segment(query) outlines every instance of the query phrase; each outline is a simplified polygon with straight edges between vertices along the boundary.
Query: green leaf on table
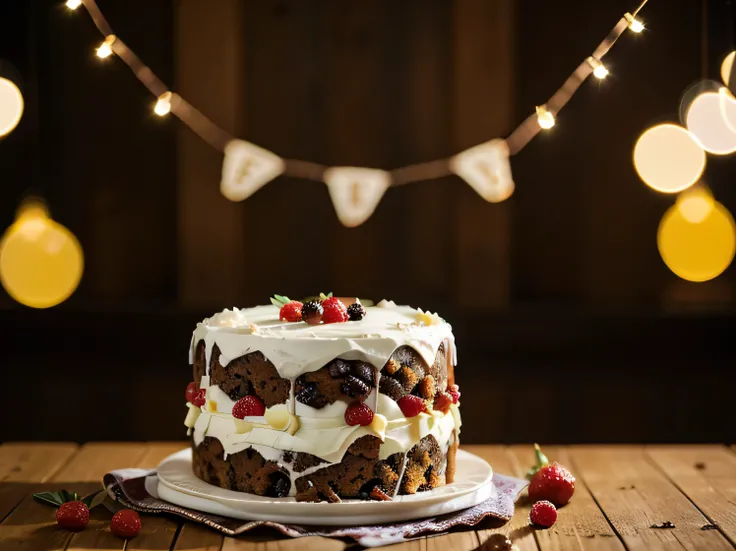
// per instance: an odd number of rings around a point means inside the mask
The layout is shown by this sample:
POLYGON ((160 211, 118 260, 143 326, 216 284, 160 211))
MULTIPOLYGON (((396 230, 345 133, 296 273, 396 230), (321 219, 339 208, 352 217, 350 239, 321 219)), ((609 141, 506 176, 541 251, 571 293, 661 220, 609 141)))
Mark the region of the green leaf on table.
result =
POLYGON ((79 496, 76 492, 69 492, 66 490, 61 490, 61 494, 64 501, 65 502, 75 501, 79 501, 80 497, 79 496))
POLYGON ((99 505, 103 503, 106 497, 106 493, 104 490, 100 490, 89 495, 82 499, 82 502, 85 503, 90 510, 99 505))
POLYGON ((56 507, 58 507, 64 503, 64 500, 59 492, 42 492, 33 494, 33 498, 38 502, 56 507))

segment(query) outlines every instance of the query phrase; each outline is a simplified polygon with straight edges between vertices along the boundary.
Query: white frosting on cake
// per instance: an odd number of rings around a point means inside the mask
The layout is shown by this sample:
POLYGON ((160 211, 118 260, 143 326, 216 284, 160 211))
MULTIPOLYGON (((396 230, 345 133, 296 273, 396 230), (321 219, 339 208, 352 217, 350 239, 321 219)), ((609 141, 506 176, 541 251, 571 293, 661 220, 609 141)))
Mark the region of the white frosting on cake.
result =
POLYGON ((341 461, 349 446, 362 436, 371 435, 381 439, 380 460, 396 453, 406 453, 425 436, 432 435, 444 451, 460 431, 461 421, 458 406, 453 404, 447 415, 435 410, 406 419, 395 401, 377 391, 377 384, 365 401, 375 410, 374 422, 367 427, 347 425, 344 418, 347 402, 339 400, 320 409, 316 409, 296 401, 293 395, 293 381, 301 374, 316 371, 337 358, 366 361, 380 370, 399 346, 409 346, 418 352, 429 366, 433 364, 440 346, 444 341, 451 363, 456 364, 454 338, 450 325, 436 315, 406 306, 398 306, 391 302, 383 301, 374 307, 366 307, 366 316, 360 321, 317 325, 279 321, 279 308, 271 305, 244 309, 225 310, 201 322, 194 331, 190 349, 190 364, 198 343, 204 340, 207 368, 200 387, 206 388, 207 402, 197 417, 190 414, 187 419, 193 426, 194 444, 199 445, 207 436, 217 438, 228 456, 252 447, 267 460, 276 461, 289 472, 292 483, 290 496, 295 494, 295 479, 341 461), (232 416, 233 400, 217 386, 209 386, 209 368, 212 351, 216 344, 220 351, 219 363, 224 366, 233 360, 249 353, 259 351, 272 362, 280 376, 292 380, 289 403, 276 405, 267 411, 289 410, 298 426, 297 431, 270 427, 264 417, 246 418, 239 431, 232 416), (282 461, 284 451, 308 453, 327 462, 298 473, 293 471, 293 465, 282 461))
POLYGON ((219 363, 223 365, 250 352, 261 351, 273 364, 283 378, 295 378, 304 373, 315 371, 336 358, 367 361, 380 369, 399 346, 408 345, 417 351, 430 366, 434 363, 438 348, 443 341, 449 340, 454 354, 454 339, 451 326, 438 318, 439 323, 425 324, 426 314, 420 310, 384 301, 375 307, 366 307, 366 316, 361 321, 317 325, 279 321, 279 308, 271 305, 242 309, 225 310, 199 323, 194 331, 190 361, 197 344, 204 339, 208 374, 213 345, 217 344, 220 351, 219 363))

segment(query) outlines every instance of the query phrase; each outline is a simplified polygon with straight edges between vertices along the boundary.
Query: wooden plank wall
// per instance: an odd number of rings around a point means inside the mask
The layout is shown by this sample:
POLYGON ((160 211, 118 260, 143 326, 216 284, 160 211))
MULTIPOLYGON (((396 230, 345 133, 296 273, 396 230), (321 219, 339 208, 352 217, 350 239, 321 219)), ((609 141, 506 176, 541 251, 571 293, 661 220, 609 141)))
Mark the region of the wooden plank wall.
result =
MULTIPOLYGON (((243 33, 242 52, 198 73, 213 51, 192 45, 195 34, 203 42, 213 28, 202 24, 194 2, 182 1, 178 19, 180 42, 178 62, 182 92, 195 94, 218 120, 242 111, 241 119, 228 121, 243 137, 282 154, 326 163, 390 168, 440 157, 506 132, 510 128, 513 79, 511 0, 461 0, 348 3, 324 0, 307 4, 296 0, 242 0, 236 15, 231 1, 207 5, 206 21, 221 20, 216 43, 232 41, 228 33, 243 33), (234 80, 242 83, 242 93, 222 90, 234 80)), ((186 305, 225 305, 261 302, 275 291, 298 296, 326 290, 372 297, 401 297, 401 301, 434 305, 458 303, 464 307, 507 306, 510 288, 510 207, 489 205, 478 198, 468 186, 453 178, 390 190, 370 222, 353 230, 339 226, 323 184, 279 178, 237 208, 213 196, 212 185, 217 165, 183 129, 180 162, 181 222, 179 227, 183 269, 180 299, 186 305), (475 268, 471 271, 457 269, 471 261, 475 268)))

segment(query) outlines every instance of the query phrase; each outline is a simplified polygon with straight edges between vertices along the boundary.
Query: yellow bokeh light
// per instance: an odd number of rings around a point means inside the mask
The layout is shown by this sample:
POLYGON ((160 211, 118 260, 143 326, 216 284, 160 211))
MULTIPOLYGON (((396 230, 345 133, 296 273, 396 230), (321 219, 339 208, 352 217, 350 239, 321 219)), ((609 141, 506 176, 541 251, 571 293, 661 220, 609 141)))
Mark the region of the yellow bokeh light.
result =
POLYGON ((663 124, 651 128, 644 132, 637 142, 634 151, 634 165, 641 179, 649 186, 658 191, 665 193, 676 193, 688 188, 698 180, 704 171, 706 160, 705 153, 696 140, 686 129, 674 124, 663 124))
POLYGON ((21 92, 17 86, 11 81, 5 78, 0 77, 0 137, 9 134, 17 126, 22 117, 24 109, 24 100, 21 92))
POLYGON ((730 76, 735 58, 736 58, 736 50, 727 55, 722 63, 721 67, 721 71, 722 81, 727 85, 729 85, 730 76))
POLYGON ((66 300, 76 289, 80 281, 83 270, 83 255, 81 247, 74 235, 65 227, 50 219, 43 205, 35 203, 21 207, 17 220, 4 234, 0 243, 0 282, 11 297, 20 303, 35 308, 46 308, 54 306, 66 300))
POLYGON ((714 207, 715 201, 709 190, 704 186, 697 185, 687 190, 678 195, 676 203, 681 215, 688 221, 692 223, 698 223, 703 221, 710 213, 714 207))
POLYGON ((717 92, 705 92, 696 97, 688 108, 686 116, 686 124, 688 129, 696 138, 702 147, 707 151, 714 154, 724 155, 736 152, 736 103, 730 94, 717 92))
POLYGON ((678 205, 673 206, 665 213, 659 226, 657 242, 661 257, 670 270, 683 279, 694 282, 708 281, 720 275, 732 262, 736 248, 736 227, 732 216, 722 204, 714 202, 712 209, 700 222, 692 223, 686 219, 678 205))

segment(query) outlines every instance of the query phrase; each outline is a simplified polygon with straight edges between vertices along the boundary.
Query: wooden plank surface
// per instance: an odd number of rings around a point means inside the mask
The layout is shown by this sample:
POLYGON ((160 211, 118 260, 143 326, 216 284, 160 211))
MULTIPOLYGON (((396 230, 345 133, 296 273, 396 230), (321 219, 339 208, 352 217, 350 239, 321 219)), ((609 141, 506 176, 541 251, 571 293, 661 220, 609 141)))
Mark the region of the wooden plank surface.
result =
POLYGON ((714 523, 731 543, 736 545, 736 455, 723 446, 647 446, 647 453, 672 482, 714 523))
MULTIPOLYGON (((528 527, 528 517, 531 506, 527 500, 520 499, 516 507, 515 514, 511 521, 503 527, 485 530, 478 530, 477 532, 480 543, 490 545, 503 536, 510 538, 520 551, 535 551, 539 549, 532 530, 528 527)), ((513 456, 509 454, 506 448, 502 446, 462 446, 465 450, 480 456, 490 464, 495 472, 510 475, 516 475, 522 468, 513 456)))
POLYGON ((720 532, 700 530, 709 522, 697 508, 651 463, 642 446, 582 446, 570 448, 570 455, 575 469, 625 544, 629 551, 674 550, 704 550, 734 549, 720 532), (673 523, 675 528, 652 528, 667 522, 673 523))
MULTIPOLYGON (((557 461, 568 468, 577 479, 574 497, 565 507, 559 509, 558 520, 552 528, 547 530, 537 530, 535 534, 540 550, 571 551, 624 551, 624 547, 574 468, 566 450, 560 447, 550 446, 543 449, 550 461, 557 461)), ((535 462, 533 447, 529 445, 512 447, 509 452, 516 459, 515 464, 522 467, 512 474, 523 478, 525 473, 535 462)))
MULTIPOLYGON (((557 524, 550 530, 535 530, 528 525, 529 502, 525 497, 519 501, 514 519, 504 527, 456 532, 417 540, 389 547, 393 551, 408 551, 493 549, 508 536, 520 551, 621 551, 685 549, 691 550, 732 549, 736 527, 736 454, 722 446, 581 446, 568 449, 549 445, 545 450, 550 458, 568 466, 577 477, 576 494, 570 504, 560 510, 557 524), (655 529, 650 526, 668 521, 676 524, 674 529, 655 529), (714 521, 721 529, 700 530, 714 521)), ((78 448, 73 444, 12 444, 0 445, 0 508, 8 486, 24 492, 0 525, 0 548, 4 551, 89 551, 97 549, 128 551, 239 551, 340 550, 356 547, 349 542, 324 538, 287 539, 269 530, 258 530, 238 538, 226 538, 203 526, 181 523, 167 517, 144 515, 141 535, 126 543, 109 532, 110 513, 102 507, 93 510, 87 530, 74 534, 56 528, 54 508, 35 503, 29 495, 38 485, 87 493, 99 487, 99 477, 110 469, 122 467, 154 468, 164 457, 184 447, 185 443, 94 443, 78 448)), ((532 446, 463 446, 467 450, 488 460, 497 472, 521 477, 533 460, 532 446)))

